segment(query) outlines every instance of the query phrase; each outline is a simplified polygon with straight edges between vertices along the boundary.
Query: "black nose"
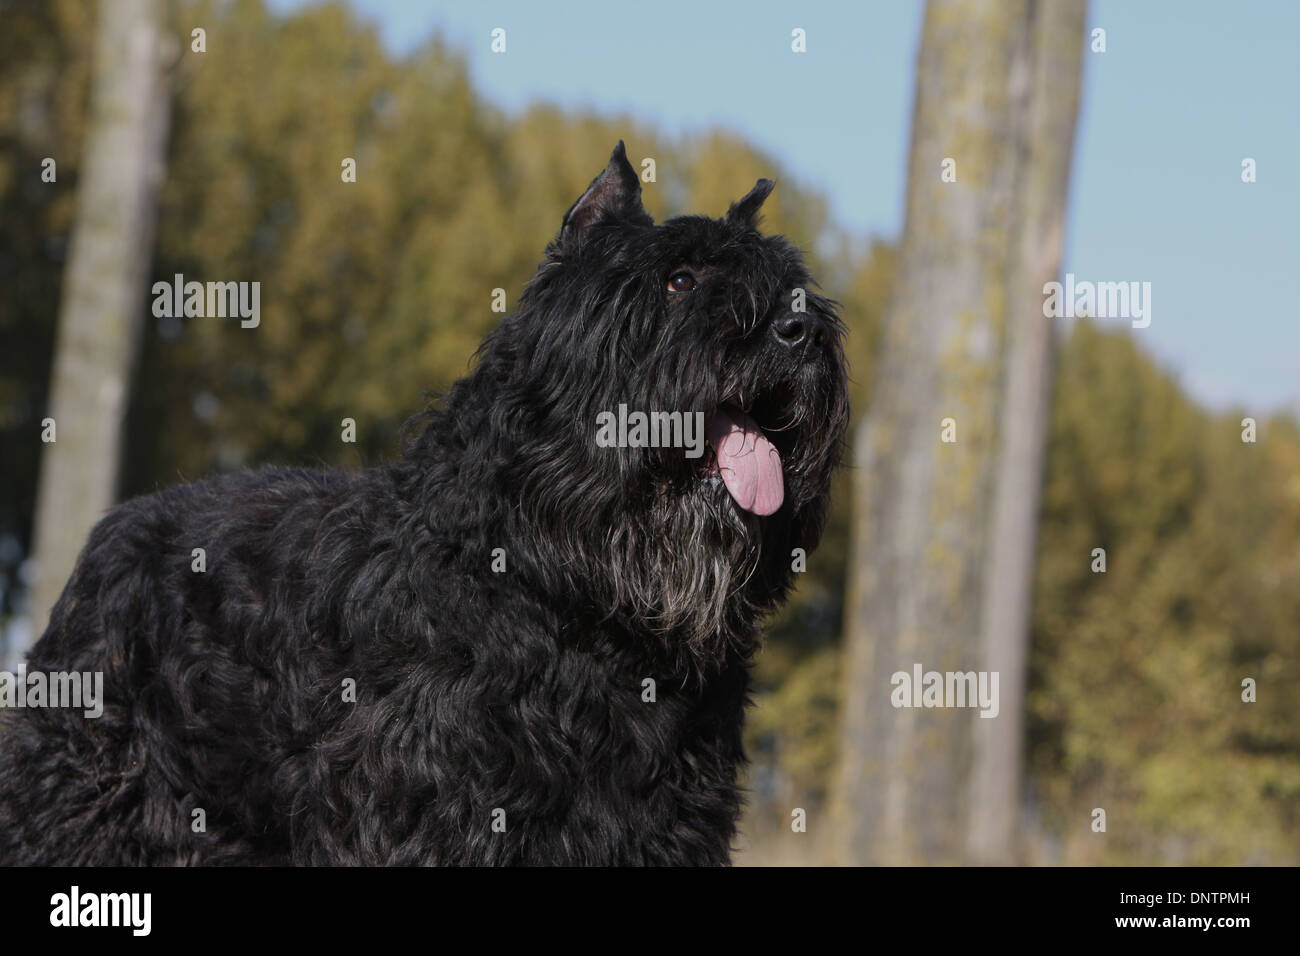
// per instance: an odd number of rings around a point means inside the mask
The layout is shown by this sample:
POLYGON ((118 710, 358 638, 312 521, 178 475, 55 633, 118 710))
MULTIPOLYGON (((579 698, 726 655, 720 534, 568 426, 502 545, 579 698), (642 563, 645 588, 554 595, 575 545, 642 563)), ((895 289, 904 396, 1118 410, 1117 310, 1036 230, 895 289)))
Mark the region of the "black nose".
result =
POLYGON ((808 326, 804 316, 793 314, 776 320, 773 326, 774 333, 778 341, 787 346, 796 346, 803 342, 807 336, 807 330, 808 326))
POLYGON ((806 341, 811 340, 814 346, 821 346, 823 337, 823 327, 821 319, 815 315, 804 313, 793 313, 774 321, 772 328, 775 339, 784 346, 793 348, 800 345, 806 341))

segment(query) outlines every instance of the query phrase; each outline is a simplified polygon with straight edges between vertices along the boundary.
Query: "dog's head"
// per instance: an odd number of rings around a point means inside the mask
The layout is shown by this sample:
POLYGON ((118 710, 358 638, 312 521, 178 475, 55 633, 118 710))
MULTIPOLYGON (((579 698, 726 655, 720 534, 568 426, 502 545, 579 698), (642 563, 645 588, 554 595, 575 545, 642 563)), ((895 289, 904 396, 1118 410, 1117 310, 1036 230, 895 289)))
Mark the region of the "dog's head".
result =
POLYGON ((795 549, 815 547, 825 518, 832 472, 840 460, 848 412, 841 325, 832 302, 819 294, 798 250, 782 237, 759 234, 756 215, 774 184, 762 179, 720 219, 686 215, 656 225, 641 203, 639 179, 619 142, 607 166, 569 210, 518 310, 484 345, 478 376, 492 390, 493 420, 508 433, 508 471, 524 528, 553 565, 534 569, 554 585, 590 599, 612 614, 631 615, 666 630, 684 629, 693 644, 706 644, 719 633, 751 633, 757 615, 771 609, 789 588, 795 549))

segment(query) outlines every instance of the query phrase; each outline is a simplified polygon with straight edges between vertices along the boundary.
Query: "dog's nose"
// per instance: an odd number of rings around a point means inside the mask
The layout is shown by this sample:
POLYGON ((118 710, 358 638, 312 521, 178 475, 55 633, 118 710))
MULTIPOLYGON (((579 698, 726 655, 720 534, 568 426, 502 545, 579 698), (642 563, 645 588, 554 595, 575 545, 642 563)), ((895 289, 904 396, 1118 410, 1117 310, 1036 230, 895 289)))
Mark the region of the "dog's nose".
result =
POLYGON ((807 335, 807 324, 802 316, 798 314, 793 314, 776 320, 773 327, 776 338, 784 345, 793 347, 803 342, 807 335))
POLYGON ((773 324, 773 333, 776 340, 784 346, 793 348, 810 339, 815 347, 822 345, 823 331, 822 321, 817 317, 809 314, 794 313, 776 320, 773 324))

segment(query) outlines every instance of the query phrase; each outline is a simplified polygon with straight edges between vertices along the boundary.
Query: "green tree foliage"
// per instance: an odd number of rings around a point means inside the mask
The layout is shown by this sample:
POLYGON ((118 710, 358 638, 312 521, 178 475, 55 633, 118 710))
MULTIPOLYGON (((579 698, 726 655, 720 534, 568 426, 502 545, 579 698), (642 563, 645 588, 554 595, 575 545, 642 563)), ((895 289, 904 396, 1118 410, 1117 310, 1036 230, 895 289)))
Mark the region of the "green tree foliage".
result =
POLYGON ((154 449, 131 457, 143 470, 132 478, 139 489, 154 477, 177 472, 189 476, 266 460, 353 463, 393 453, 398 423, 419 405, 423 390, 446 384, 466 369, 468 357, 492 321, 490 290, 509 283, 521 260, 511 231, 498 135, 471 91, 462 62, 436 42, 407 65, 391 63, 372 31, 360 28, 343 5, 314 6, 284 21, 270 19, 257 1, 212 7, 193 19, 208 29, 208 53, 189 55, 174 135, 156 276, 261 281, 261 325, 243 330, 218 320, 158 320, 149 360, 166 378, 141 384, 137 429, 154 449), (339 438, 344 417, 357 421, 356 453, 339 438), (343 160, 356 160, 356 182, 343 182, 343 160))
POLYGON ((1294 862, 1300 843, 1295 810, 1300 793, 1300 731, 1290 711, 1299 695, 1300 615, 1300 443, 1293 420, 1260 421, 1258 444, 1242 442, 1242 413, 1209 415, 1196 408, 1126 333, 1102 331, 1086 320, 1078 323, 1061 359, 1039 549, 1030 701, 1030 761, 1049 828, 1061 836, 1070 861, 1215 863, 1294 862), (1095 806, 1107 809, 1107 834, 1092 834, 1089 815, 1095 806), (1241 681, 1249 676, 1258 683, 1258 703, 1243 703, 1241 681), (1092 572, 1094 547, 1106 549, 1106 573, 1092 572))

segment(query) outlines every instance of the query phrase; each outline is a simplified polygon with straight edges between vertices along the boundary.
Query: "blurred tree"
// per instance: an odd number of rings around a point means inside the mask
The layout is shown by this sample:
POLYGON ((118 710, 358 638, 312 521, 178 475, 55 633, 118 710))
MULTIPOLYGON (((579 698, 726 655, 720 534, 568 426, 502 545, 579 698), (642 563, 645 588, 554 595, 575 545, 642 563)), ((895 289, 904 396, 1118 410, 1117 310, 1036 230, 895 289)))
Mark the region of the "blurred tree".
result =
POLYGON ((7 5, 0 37, 0 291, 0 462, 0 619, 16 610, 26 593, 20 584, 20 568, 30 544, 40 452, 40 421, 46 416, 60 280, 66 263, 67 238, 75 211, 75 189, 80 165, 94 41, 94 6, 74 0, 21 0, 7 5), (46 159, 56 160, 54 182, 42 181, 46 159))
POLYGON ((1261 421, 1259 443, 1242 442, 1241 413, 1212 416, 1198 410, 1124 332, 1104 332, 1082 319, 1061 354, 1039 546, 1028 706, 1030 754, 1038 811, 1051 842, 1064 844, 1043 862, 1235 864, 1294 863, 1300 853, 1300 729, 1292 713, 1300 682, 1300 440, 1294 420, 1261 421), (1102 835, 1090 829, 1092 808, 1106 808, 1109 828, 1102 835), (1258 683, 1258 702, 1243 702, 1241 681, 1249 677, 1258 683), (1100 572, 1095 548, 1105 551, 1105 570, 1100 572))
POLYGON ((1051 323, 1042 316, 1042 285, 1059 271, 1069 156, 1077 106, 1085 4, 1029 1, 994 5, 972 0, 931 0, 924 23, 910 165, 908 208, 895 297, 883 342, 877 389, 857 439, 858 505, 849 585, 843 777, 844 849, 854 863, 1008 861, 1020 799, 1020 722, 1037 496, 1050 372, 1051 323), (995 720, 981 720, 977 710, 894 709, 888 675, 916 665, 927 671, 1000 671, 1000 712, 995 720))
POLYGON ((136 356, 146 275, 153 248, 157 194, 161 183, 170 104, 165 62, 176 54, 176 40, 164 34, 163 0, 124 0, 100 5, 88 133, 77 195, 78 209, 62 296, 49 412, 57 440, 47 442, 43 451, 36 522, 35 577, 31 607, 33 632, 38 635, 71 570, 88 530, 115 500, 121 433, 132 369, 136 356))

